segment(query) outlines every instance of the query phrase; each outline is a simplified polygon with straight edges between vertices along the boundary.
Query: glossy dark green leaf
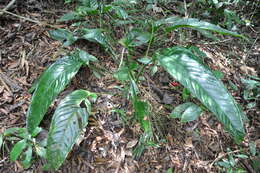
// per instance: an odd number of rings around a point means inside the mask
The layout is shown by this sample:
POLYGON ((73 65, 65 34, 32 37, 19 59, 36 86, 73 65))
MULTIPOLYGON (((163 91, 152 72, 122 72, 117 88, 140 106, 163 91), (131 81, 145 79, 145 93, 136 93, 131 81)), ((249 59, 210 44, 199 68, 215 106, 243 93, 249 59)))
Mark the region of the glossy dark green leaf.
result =
POLYGON ((96 95, 87 91, 83 90, 76 90, 67 96, 61 101, 56 110, 53 116, 48 136, 47 145, 47 160, 50 165, 52 169, 58 169, 65 160, 67 155, 70 151, 75 143, 80 133, 87 124, 88 122, 88 118, 90 110, 90 103, 87 99, 88 96, 96 97, 96 95), (84 101, 87 107, 88 108, 81 108, 80 105, 84 101))
POLYGON ((20 141, 15 144, 10 153, 10 160, 13 161, 17 160, 20 155, 24 149, 25 149, 27 145, 27 141, 24 139, 20 141))
POLYGON ((244 126, 242 119, 243 115, 236 102, 226 89, 222 82, 217 79, 210 70, 200 63, 199 64, 198 58, 191 52, 188 49, 180 47, 174 47, 166 49, 162 52, 157 54, 157 58, 166 71, 173 77, 177 80, 191 92, 193 96, 197 97, 218 119, 231 134, 238 143, 242 141, 245 134, 244 126))
POLYGON ((237 37, 245 38, 245 37, 235 32, 230 31, 222 28, 219 26, 194 18, 185 18, 175 17, 171 17, 169 18, 163 19, 158 21, 156 24, 159 25, 166 24, 168 25, 167 30, 170 31, 174 30, 181 27, 191 28, 195 29, 206 30, 219 33, 225 35, 229 35, 237 37))
POLYGON ((28 147, 24 154, 25 156, 24 160, 21 161, 22 164, 25 169, 29 168, 31 166, 32 154, 32 146, 28 146, 28 147))
POLYGON ((44 72, 39 80, 37 87, 35 90, 33 95, 31 101, 27 114, 27 128, 30 133, 32 133, 35 128, 39 125, 47 110, 50 105, 54 99, 69 83, 75 74, 77 73, 83 62, 77 57, 77 54, 73 54, 75 55, 67 56, 58 60, 44 71, 44 72))
POLYGON ((77 39, 77 37, 73 35, 73 33, 67 30, 63 29, 56 29, 58 30, 53 30, 49 31, 49 33, 50 37, 56 40, 63 42, 64 47, 65 46, 68 46, 74 43, 77 39))
POLYGON ((202 112, 202 109, 198 106, 193 103, 189 102, 187 103, 185 103, 180 105, 175 108, 174 109, 170 116, 173 118, 180 118, 181 120, 181 122, 187 122, 192 121, 197 119, 202 112))
POLYGON ((110 45, 109 45, 107 37, 103 34, 101 29, 85 29, 83 30, 84 34, 82 37, 82 38, 95 43, 99 43, 100 44, 106 48, 110 48, 110 45))

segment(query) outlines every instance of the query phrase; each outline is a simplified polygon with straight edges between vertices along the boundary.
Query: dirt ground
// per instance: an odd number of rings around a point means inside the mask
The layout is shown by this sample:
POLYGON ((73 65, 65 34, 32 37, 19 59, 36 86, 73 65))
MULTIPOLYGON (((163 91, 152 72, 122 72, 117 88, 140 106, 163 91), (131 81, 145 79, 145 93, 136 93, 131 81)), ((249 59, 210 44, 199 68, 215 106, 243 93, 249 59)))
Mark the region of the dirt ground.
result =
MULTIPOLYGON (((255 28, 244 30, 255 42, 248 44, 243 44, 234 38, 223 40, 214 44, 210 42, 202 44, 194 39, 192 44, 201 48, 209 57, 208 64, 212 69, 222 71, 224 75, 223 81, 228 87, 228 81, 232 81, 238 88, 237 90, 228 89, 241 105, 249 120, 246 126, 247 135, 241 146, 236 145, 220 123, 209 112, 205 112, 198 120, 183 124, 175 119, 170 119, 168 116, 171 111, 162 107, 165 102, 170 102, 173 106, 182 103, 181 90, 168 85, 173 81, 161 68, 152 78, 145 76, 147 80, 140 87, 142 92, 146 94, 146 98, 153 105, 152 109, 154 113, 150 118, 153 123, 154 137, 159 146, 147 148, 139 159, 134 159, 132 151, 136 145, 141 132, 140 125, 135 123, 126 124, 118 114, 112 112, 112 108, 118 108, 127 110, 127 116, 131 117, 131 103, 122 97, 119 90, 113 89, 114 85, 121 85, 110 74, 104 74, 99 80, 86 68, 82 68, 75 78, 65 91, 61 93, 49 110, 41 126, 47 129, 52 115, 59 100, 67 93, 75 89, 86 89, 98 93, 99 97, 94 107, 95 114, 90 117, 89 124, 80 143, 74 147, 64 164, 57 172, 64 173, 77 173, 81 172, 88 173, 133 173, 137 172, 152 173, 164 173, 171 167, 175 173, 180 172, 219 172, 218 168, 213 164, 227 157, 227 148, 234 152, 240 149, 247 151, 249 142, 253 141, 260 147, 260 104, 255 108, 249 109, 244 106, 249 103, 242 98, 244 87, 239 79, 249 74, 260 77, 260 49, 259 36, 260 26, 255 26, 255 28)), ((31 95, 28 91, 34 81, 43 71, 49 65, 74 47, 64 50, 60 42, 51 39, 46 32, 53 28, 18 18, 8 14, 3 14, 0 19, 0 133, 11 127, 24 127, 26 111, 30 102, 31 95)), ((56 19, 66 12, 65 8, 60 8, 61 4, 50 1, 27 1, 27 3, 15 6, 9 10, 16 14, 40 21, 44 21, 56 25, 56 19)), ((26 173, 33 172, 42 172, 42 166, 45 160, 37 160, 30 169, 24 170, 19 162, 9 162, 8 150, 1 148, 0 159, 0 173, 22 172, 26 173)), ((87 47, 94 50, 103 67, 115 71, 117 66, 113 64, 106 53, 100 52, 98 48, 80 43, 82 47, 87 47)), ((252 158, 239 160, 239 165, 251 173, 256 173, 252 166, 252 158)), ((6 3, 0 0, 0 9, 4 8, 6 3)), ((63 23, 58 25, 63 28, 63 23)))

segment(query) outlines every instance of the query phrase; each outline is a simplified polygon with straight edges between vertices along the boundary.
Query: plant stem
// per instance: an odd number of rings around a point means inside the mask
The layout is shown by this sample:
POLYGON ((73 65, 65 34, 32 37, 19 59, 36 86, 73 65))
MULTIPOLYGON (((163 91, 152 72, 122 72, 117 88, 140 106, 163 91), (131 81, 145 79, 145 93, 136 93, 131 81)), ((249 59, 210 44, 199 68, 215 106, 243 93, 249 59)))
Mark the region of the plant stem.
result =
MULTIPOLYGON (((149 41, 147 51, 146 49, 145 57, 148 57, 149 52, 154 36, 154 25, 152 22, 152 31, 151 36, 149 41)), ((144 64, 139 72, 137 76, 137 82, 140 76, 143 72, 147 64, 144 64)), ((149 63, 153 61, 152 60, 148 63, 149 64, 151 64, 149 63)))

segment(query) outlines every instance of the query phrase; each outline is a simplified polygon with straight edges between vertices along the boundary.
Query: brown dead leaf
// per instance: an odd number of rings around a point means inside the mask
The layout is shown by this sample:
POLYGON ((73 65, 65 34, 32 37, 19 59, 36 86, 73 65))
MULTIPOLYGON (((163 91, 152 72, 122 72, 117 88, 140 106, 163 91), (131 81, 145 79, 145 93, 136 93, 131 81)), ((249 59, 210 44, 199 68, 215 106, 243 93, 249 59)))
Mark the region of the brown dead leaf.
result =
POLYGON ((129 149, 134 147, 138 142, 138 141, 139 140, 135 139, 131 141, 127 143, 127 144, 126 148, 129 149))

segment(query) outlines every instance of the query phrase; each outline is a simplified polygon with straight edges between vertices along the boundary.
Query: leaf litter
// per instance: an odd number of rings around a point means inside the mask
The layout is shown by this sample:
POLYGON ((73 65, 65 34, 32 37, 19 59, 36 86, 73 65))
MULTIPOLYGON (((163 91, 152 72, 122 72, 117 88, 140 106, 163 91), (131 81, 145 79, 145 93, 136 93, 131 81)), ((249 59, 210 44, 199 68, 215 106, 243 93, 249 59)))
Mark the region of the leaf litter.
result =
MULTIPOLYGON (((98 79, 86 69, 77 78, 82 83, 72 82, 68 89, 75 88, 85 88, 100 94, 99 100, 94 108, 94 115, 90 117, 89 124, 77 145, 73 149, 63 166, 56 172, 97 172, 101 173, 118 172, 126 173, 137 172, 166 172, 169 168, 173 168, 175 172, 217 172, 217 167, 212 163, 227 153, 226 147, 231 147, 235 152, 238 148, 216 120, 207 111, 198 120, 185 124, 169 118, 170 111, 161 105, 168 104, 175 106, 181 104, 181 90, 175 89, 168 85, 175 81, 165 74, 157 73, 150 81, 156 82, 145 83, 140 86, 142 92, 148 93, 146 99, 153 103, 153 113, 152 120, 156 126, 153 130, 158 143, 159 147, 149 147, 138 160, 134 159, 132 149, 137 145, 139 136, 141 132, 139 124, 134 123, 124 124, 119 114, 113 113, 112 108, 117 107, 125 110, 125 118, 131 118, 131 104, 127 100, 123 103, 118 91, 112 86, 118 86, 117 81, 109 75, 105 75, 98 79), (84 78, 87 72, 88 79, 84 78)), ((30 97, 28 90, 33 82, 49 64, 68 50, 62 48, 60 43, 49 38, 46 34, 49 28, 40 26, 9 16, 1 16, 0 27, 0 78, 0 134, 6 129, 14 126, 25 127, 25 115, 28 108, 30 97)), ((250 67, 247 63, 247 59, 257 56, 253 50, 252 57, 239 49, 240 45, 231 40, 232 46, 223 43, 201 47, 209 56, 212 61, 207 64, 214 69, 224 72, 224 81, 230 80, 238 86, 239 90, 232 93, 240 103, 244 106, 241 92, 243 88, 239 79, 244 73, 259 76, 258 61, 250 60, 250 67), (222 55, 226 55, 230 52, 245 57, 242 62, 228 60, 222 55)), ((36 161, 30 170, 24 170, 19 162, 10 162, 8 158, 8 152, 1 147, 0 160, 0 172, 42 172, 42 167, 45 161, 41 160, 36 161)), ((246 139, 242 146, 247 151, 248 141, 254 141, 259 149, 259 128, 260 122, 259 117, 260 109, 250 110, 244 109, 251 121, 246 139)), ((42 6, 38 3, 22 8, 21 13, 28 14, 46 21, 49 14, 42 11, 42 6)), ((97 50, 94 55, 101 58, 102 66, 117 69, 106 55, 97 50)), ((54 103, 47 114, 53 113, 54 103)), ((258 41, 253 49, 260 46, 258 41)), ((9 151, 12 144, 7 144, 9 151)), ((44 5, 50 7, 48 2, 44 5)), ((246 169, 251 170, 249 165, 246 169)), ((46 119, 44 125, 48 124, 46 119)), ((55 14, 53 18, 58 18, 55 14)))

